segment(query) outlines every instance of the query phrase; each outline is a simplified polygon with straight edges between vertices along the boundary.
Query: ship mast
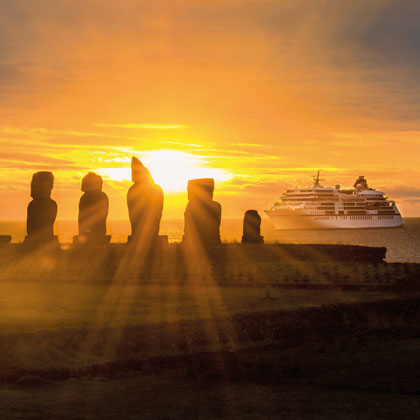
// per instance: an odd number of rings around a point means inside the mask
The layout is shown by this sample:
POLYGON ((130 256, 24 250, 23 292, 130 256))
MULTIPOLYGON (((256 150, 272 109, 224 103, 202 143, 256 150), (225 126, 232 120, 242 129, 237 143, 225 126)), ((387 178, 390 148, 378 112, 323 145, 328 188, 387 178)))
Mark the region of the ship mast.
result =
POLYGON ((319 181, 324 180, 319 178, 320 170, 318 170, 316 178, 314 176, 315 185, 314 183, 314 188, 316 187, 320 187, 321 189, 321 186, 319 182, 319 181))

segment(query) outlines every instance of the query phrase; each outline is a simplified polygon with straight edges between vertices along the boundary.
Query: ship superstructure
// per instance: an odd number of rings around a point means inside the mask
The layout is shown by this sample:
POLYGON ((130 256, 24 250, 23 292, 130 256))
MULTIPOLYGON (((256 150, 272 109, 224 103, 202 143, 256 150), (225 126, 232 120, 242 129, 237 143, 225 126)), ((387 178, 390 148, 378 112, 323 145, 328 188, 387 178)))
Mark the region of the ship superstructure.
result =
POLYGON ((264 211, 273 222, 277 229, 314 229, 337 228, 372 228, 395 227, 403 225, 403 220, 395 202, 388 199, 383 192, 368 187, 367 180, 361 175, 355 182, 353 188, 343 189, 338 185, 334 188, 320 186, 319 170, 312 188, 298 188, 286 190, 270 209, 264 211))

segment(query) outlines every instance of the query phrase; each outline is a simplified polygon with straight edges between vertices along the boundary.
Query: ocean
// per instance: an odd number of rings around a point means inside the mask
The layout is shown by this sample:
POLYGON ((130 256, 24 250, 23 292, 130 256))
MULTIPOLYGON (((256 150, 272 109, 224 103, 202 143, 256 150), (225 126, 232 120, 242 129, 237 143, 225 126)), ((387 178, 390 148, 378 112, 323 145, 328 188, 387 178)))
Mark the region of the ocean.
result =
MULTIPOLYGON (((261 232, 267 242, 294 243, 348 244, 370 246, 382 246, 387 247, 387 262, 403 262, 420 263, 420 218, 404 218, 405 225, 397 228, 369 229, 345 229, 323 230, 275 230, 269 219, 262 219, 261 232)), ((223 219, 221 227, 221 236, 223 241, 227 242, 240 241, 242 234, 242 219, 223 219)), ((26 226, 24 221, 0 221, 0 235, 12 235, 12 242, 20 242, 24 240, 26 226)), ((108 234, 112 234, 112 242, 124 243, 130 233, 130 226, 128 221, 109 220, 108 225, 108 234)), ((168 236, 170 242, 181 241, 183 232, 183 220, 162 220, 160 233, 168 236)), ((77 234, 77 221, 62 221, 58 220, 55 225, 55 232, 59 237, 61 243, 72 243, 72 237, 77 234)))

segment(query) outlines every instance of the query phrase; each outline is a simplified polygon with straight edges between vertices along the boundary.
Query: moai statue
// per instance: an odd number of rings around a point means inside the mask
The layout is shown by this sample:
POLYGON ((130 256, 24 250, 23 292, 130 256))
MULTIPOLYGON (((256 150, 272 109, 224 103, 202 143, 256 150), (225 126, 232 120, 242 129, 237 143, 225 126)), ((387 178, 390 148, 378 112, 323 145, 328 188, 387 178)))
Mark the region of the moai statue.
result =
POLYGON ((213 201, 214 183, 214 179, 210 178, 197 179, 189 180, 188 185, 188 203, 184 215, 184 236, 183 241, 189 244, 196 245, 200 244, 206 248, 208 248, 214 245, 220 244, 221 205, 217 202, 213 201))
POLYGON ((260 235, 261 218, 256 210, 247 210, 244 217, 243 224, 243 230, 242 243, 264 243, 264 237, 260 235))
POLYGON ((130 242, 135 242, 143 247, 150 246, 154 244, 158 236, 163 207, 163 192, 160 186, 154 183, 153 179, 148 169, 137 158, 133 157, 131 162, 132 180, 134 183, 130 188, 127 195, 127 202, 132 232, 131 238, 129 237, 130 242))
POLYGON ((90 241, 98 241, 105 242, 106 238, 106 219, 108 214, 109 202, 107 195, 102 190, 103 181, 102 177, 90 171, 83 179, 81 189, 84 193, 81 198, 79 204, 79 213, 78 217, 79 233, 78 241, 82 243, 90 241))
POLYGON ((0 246, 5 245, 9 243, 11 241, 12 237, 11 235, 0 235, 0 246))
POLYGON ((27 236, 26 240, 30 240, 45 241, 52 240, 54 236, 53 228, 57 212, 57 203, 50 197, 53 186, 54 180, 53 174, 50 172, 38 172, 33 175, 31 185, 31 195, 33 199, 29 204, 27 210, 27 236))

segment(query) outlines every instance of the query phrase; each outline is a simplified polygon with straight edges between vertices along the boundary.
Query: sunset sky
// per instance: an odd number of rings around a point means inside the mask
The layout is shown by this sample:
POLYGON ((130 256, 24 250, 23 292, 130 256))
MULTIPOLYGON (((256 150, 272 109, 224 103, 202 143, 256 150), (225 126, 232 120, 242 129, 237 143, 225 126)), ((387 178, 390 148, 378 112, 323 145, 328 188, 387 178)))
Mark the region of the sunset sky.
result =
POLYGON ((223 217, 242 217, 245 210, 252 208, 261 211, 288 187, 311 185, 314 174, 319 168, 325 185, 351 186, 358 175, 365 175, 371 186, 384 191, 396 201, 404 216, 420 216, 420 1, 356 0, 173 0, 0 0, 0 221, 25 219, 32 173, 41 170, 53 170, 56 180, 52 196, 59 205, 58 219, 76 219, 82 177, 91 170, 104 176, 104 190, 110 197, 110 219, 127 219, 126 193, 130 185, 130 160, 133 155, 142 160, 165 191, 164 218, 181 218, 187 201, 186 182, 188 178, 210 176, 216 179, 215 199, 223 205, 223 217))

